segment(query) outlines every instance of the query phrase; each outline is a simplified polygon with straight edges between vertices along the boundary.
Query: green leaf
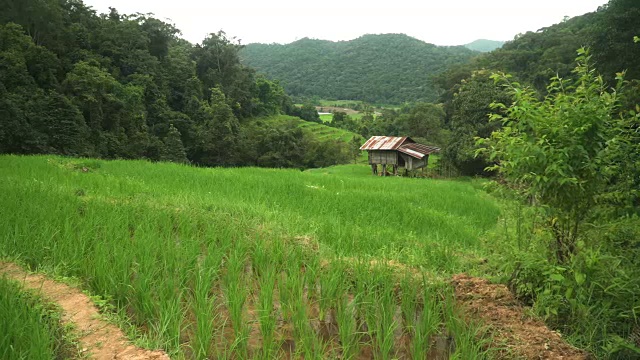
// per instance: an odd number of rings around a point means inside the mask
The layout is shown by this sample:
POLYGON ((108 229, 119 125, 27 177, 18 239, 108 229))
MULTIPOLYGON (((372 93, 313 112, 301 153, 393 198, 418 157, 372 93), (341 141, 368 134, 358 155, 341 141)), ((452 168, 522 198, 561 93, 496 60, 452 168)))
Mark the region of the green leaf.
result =
POLYGON ((586 279, 586 275, 582 273, 578 272, 577 271, 574 275, 577 285, 581 285, 585 283, 586 279))
POLYGON ((565 293, 565 296, 568 300, 569 299, 572 297, 573 293, 573 289, 572 287, 568 287, 565 293))
POLYGON ((550 278, 551 280, 560 282, 564 280, 565 279, 563 275, 556 273, 555 273, 550 276, 550 278))

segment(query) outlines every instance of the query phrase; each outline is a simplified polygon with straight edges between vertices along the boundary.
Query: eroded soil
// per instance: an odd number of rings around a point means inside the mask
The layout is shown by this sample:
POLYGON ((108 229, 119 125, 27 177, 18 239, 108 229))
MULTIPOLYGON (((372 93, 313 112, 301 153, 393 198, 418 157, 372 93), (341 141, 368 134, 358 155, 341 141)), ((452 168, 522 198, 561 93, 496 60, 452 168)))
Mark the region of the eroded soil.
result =
POLYGON ((120 328, 102 319, 97 308, 92 302, 88 296, 84 294, 78 289, 68 285, 51 280, 42 275, 29 273, 15 264, 0 262, 0 276, 5 275, 9 278, 21 283, 24 288, 34 292, 46 299, 59 305, 62 310, 62 322, 72 325, 79 341, 81 350, 91 359, 106 360, 116 359, 121 360, 141 360, 145 359, 162 360, 169 359, 168 355, 162 351, 153 351, 140 348, 133 345, 127 340, 120 328))
POLYGON ((451 277, 458 303, 465 309, 468 315, 481 320, 490 327, 493 337, 493 343, 489 346, 499 349, 497 357, 503 359, 556 359, 575 360, 590 359, 589 354, 568 344, 559 333, 551 330, 541 321, 527 316, 525 308, 520 305, 506 286, 498 284, 491 284, 485 279, 472 277, 465 274, 461 274, 451 277))

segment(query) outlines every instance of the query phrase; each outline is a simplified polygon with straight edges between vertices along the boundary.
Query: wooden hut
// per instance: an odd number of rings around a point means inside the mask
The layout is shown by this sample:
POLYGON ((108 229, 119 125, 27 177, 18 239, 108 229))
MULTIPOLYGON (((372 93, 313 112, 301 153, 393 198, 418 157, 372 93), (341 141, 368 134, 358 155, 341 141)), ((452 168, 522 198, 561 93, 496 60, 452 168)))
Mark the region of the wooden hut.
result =
POLYGON ((397 175, 399 167, 403 167, 407 170, 412 170, 424 168, 428 165, 428 159, 430 154, 439 152, 440 148, 433 146, 425 145, 417 143, 408 137, 373 136, 359 149, 368 151, 368 159, 374 175, 378 173, 378 165, 382 165, 382 175, 385 177, 387 165, 391 165, 393 169, 393 174, 397 175))

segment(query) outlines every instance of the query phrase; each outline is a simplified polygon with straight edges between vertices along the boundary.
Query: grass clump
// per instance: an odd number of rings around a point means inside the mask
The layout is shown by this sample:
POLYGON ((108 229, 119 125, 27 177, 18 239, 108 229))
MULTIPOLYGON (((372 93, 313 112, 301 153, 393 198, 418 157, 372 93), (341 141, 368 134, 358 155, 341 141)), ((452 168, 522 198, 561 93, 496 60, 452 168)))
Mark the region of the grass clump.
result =
POLYGON ((22 290, 18 284, 1 276, 0 281, 0 328, 0 358, 5 360, 24 359, 45 360, 60 358, 66 358, 72 355, 75 351, 73 344, 69 340, 65 327, 61 324, 59 312, 53 306, 46 303, 40 298, 22 290))

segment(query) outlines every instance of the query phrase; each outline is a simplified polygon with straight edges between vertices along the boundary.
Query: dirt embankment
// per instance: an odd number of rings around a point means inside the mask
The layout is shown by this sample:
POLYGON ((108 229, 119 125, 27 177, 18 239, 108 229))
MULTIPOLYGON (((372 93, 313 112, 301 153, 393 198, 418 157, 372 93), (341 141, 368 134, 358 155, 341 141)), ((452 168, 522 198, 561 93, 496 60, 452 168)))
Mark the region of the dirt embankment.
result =
POLYGON ((45 299, 59 305, 62 310, 62 321, 72 326, 77 335, 82 350, 90 359, 107 360, 141 360, 145 359, 162 360, 168 360, 169 356, 161 351, 153 351, 139 348, 131 344, 126 338, 120 328, 103 320, 100 315, 98 309, 92 302, 89 297, 76 288, 49 279, 42 275, 31 274, 15 264, 0 262, 0 276, 5 276, 21 283, 24 288, 37 293, 45 299))
POLYGON ((466 310, 468 315, 482 320, 491 330, 494 342, 491 347, 499 350, 497 357, 503 359, 546 359, 585 360, 590 358, 587 353, 570 345, 562 338, 560 334, 550 329, 541 321, 527 316, 525 308, 520 305, 506 286, 498 284, 491 284, 485 279, 472 277, 465 274, 454 275, 452 279, 458 303, 466 310))

